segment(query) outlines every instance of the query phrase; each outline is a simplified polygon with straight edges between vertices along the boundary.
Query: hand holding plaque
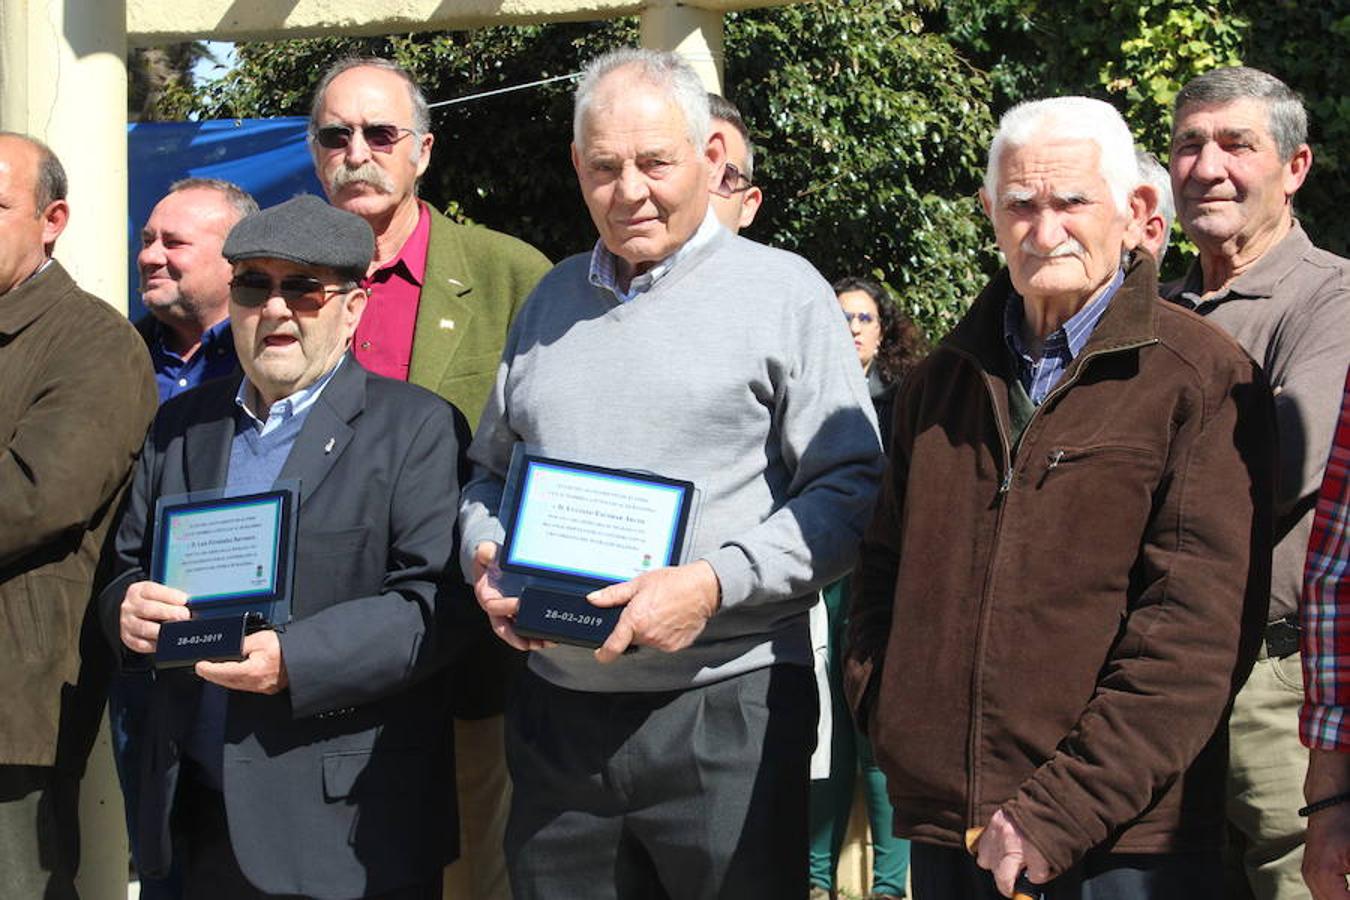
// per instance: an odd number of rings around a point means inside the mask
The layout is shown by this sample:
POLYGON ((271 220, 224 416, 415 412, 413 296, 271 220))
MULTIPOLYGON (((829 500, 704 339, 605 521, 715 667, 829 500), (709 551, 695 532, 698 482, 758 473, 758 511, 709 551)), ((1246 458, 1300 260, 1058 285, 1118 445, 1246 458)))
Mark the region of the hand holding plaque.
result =
POLYGON ((594 605, 623 607, 616 628, 596 651, 597 661, 609 663, 638 644, 666 652, 680 651, 694 642, 719 606, 720 586, 715 572, 707 561, 698 560, 689 564, 659 569, 638 576, 634 579, 593 592, 587 599, 594 605))
POLYGON ((150 655, 155 652, 162 624, 190 619, 186 593, 182 591, 149 581, 139 581, 128 586, 119 610, 119 630, 122 643, 133 652, 150 655))
POLYGON ((527 577, 511 627, 515 636, 525 640, 553 641, 595 648, 604 644, 620 620, 622 606, 591 604, 586 597, 594 591, 679 563, 696 494, 692 483, 628 470, 606 468, 552 458, 517 449, 503 507, 507 536, 499 557, 502 571, 527 577))

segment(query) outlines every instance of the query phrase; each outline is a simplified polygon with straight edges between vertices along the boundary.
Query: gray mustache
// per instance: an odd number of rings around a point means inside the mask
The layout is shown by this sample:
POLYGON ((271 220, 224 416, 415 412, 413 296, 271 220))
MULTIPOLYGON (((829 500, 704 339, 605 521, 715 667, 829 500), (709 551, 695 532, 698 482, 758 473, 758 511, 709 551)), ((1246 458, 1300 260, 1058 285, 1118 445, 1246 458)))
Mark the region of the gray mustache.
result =
POLYGON ((343 167, 336 170, 331 178, 330 189, 335 192, 349 185, 361 183, 369 184, 384 193, 392 193, 394 188, 389 176, 374 163, 369 161, 355 168, 343 167))

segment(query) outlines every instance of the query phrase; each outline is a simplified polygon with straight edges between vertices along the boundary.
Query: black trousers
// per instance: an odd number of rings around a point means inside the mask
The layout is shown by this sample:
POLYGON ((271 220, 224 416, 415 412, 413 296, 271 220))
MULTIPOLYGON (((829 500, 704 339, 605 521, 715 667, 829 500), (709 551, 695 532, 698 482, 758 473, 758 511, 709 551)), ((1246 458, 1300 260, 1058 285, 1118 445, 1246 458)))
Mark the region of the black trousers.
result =
MULTIPOLYGON (((1050 883, 1042 886, 1037 900, 1221 900, 1224 896, 1220 853, 1145 854, 1090 853, 1082 862, 1050 883)), ((1002 900, 990 873, 980 868, 970 854, 962 850, 914 842, 911 848, 911 877, 915 900, 1002 900)))
POLYGON ((514 900, 683 900, 805 898, 807 891, 809 758, 814 740, 817 701, 812 670, 794 666, 774 666, 703 687, 675 692, 590 693, 565 690, 527 672, 506 718, 507 756, 514 786, 505 847, 514 900))
MULTIPOLYGON (((180 854, 183 877, 183 900, 307 900, 304 896, 270 894, 258 890, 242 872, 230 842, 223 794, 203 785, 185 770, 179 782, 173 816, 174 851, 177 858, 180 854)), ((441 900, 441 883, 438 877, 434 883, 416 886, 367 898, 367 900, 441 900)), ((304 834, 296 834, 294 840, 303 842, 304 834)))

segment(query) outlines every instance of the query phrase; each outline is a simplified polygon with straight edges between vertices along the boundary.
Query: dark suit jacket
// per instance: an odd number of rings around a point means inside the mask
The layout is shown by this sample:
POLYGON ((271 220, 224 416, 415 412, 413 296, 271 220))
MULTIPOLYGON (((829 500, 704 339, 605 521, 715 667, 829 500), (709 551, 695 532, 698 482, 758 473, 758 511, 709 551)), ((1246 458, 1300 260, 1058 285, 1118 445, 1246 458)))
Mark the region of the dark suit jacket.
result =
MULTIPOLYGON (((469 433, 462 416, 449 404, 420 388, 372 375, 348 356, 311 410, 279 477, 302 482, 292 620, 280 639, 290 687, 274 696, 229 691, 224 740, 224 794, 232 845, 245 875, 263 891, 336 900, 376 894, 432 878, 455 854, 458 842, 452 753, 444 669, 457 638, 448 620, 441 582, 454 547, 459 455, 469 433)), ((117 616, 126 587, 149 572, 149 527, 156 497, 223 486, 235 424, 236 377, 209 382, 164 404, 145 444, 116 538, 114 579, 98 598, 105 631, 128 664, 144 660, 120 647, 117 616)), ((202 682, 188 669, 157 672, 142 770, 140 861, 150 875, 166 873, 170 862, 170 815, 179 772, 179 749, 194 721, 202 682)))

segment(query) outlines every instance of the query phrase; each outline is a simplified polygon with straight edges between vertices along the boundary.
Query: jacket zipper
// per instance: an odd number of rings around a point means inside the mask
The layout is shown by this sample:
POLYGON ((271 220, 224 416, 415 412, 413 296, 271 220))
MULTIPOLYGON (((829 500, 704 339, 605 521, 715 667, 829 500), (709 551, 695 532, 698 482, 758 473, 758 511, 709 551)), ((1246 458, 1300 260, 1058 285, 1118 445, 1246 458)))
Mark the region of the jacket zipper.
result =
MULTIPOLYGON (((976 762, 981 731, 982 708, 980 687, 983 679, 984 648, 989 621, 987 611, 991 602, 990 591, 1002 533, 1002 521, 1007 495, 1011 491, 1015 468, 1011 442, 1004 424, 997 414, 996 386, 974 357, 962 350, 953 350, 975 365, 989 394, 1003 452, 1004 470, 996 498, 997 507, 992 543, 979 603, 975 650, 970 687, 970 724, 967 751, 967 801, 966 824, 968 829, 985 823, 976 821, 976 802, 978 779, 976 762)), ((1042 410, 1077 381, 1091 359, 1108 354, 1138 349, 1158 342, 1156 338, 1085 353, 1071 378, 1062 378, 1036 408, 1022 431, 1023 436, 1031 428, 1042 410)))

